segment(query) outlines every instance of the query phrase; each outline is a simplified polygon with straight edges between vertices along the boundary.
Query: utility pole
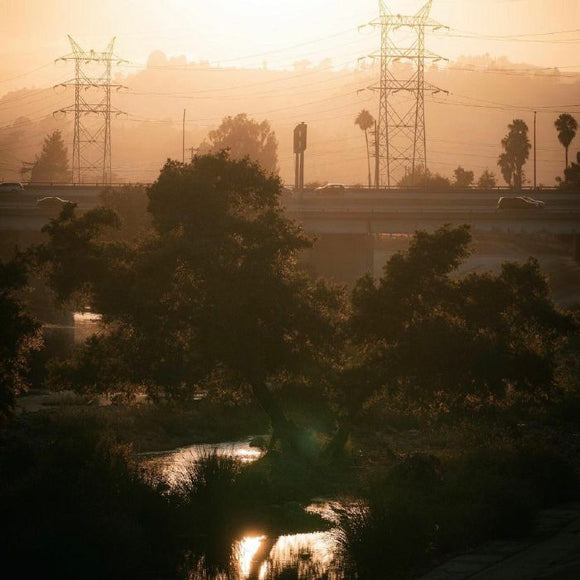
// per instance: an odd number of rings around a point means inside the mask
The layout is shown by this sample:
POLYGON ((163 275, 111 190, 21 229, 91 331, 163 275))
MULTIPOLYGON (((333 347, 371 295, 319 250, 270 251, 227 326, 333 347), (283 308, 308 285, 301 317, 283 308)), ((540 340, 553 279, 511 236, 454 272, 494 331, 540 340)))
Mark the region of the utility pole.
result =
POLYGON ((186 113, 186 109, 183 110, 182 132, 182 163, 185 164, 185 125, 186 113))
POLYGON ((115 38, 111 40, 105 51, 99 53, 93 50, 85 51, 69 34, 68 38, 72 48, 72 53, 56 60, 75 61, 75 78, 58 86, 73 86, 75 90, 75 104, 55 112, 65 114, 74 112, 72 183, 88 182, 110 184, 112 175, 111 150, 111 114, 121 115, 121 111, 111 105, 111 88, 121 89, 123 85, 111 84, 112 65, 124 62, 113 54, 115 38))
POLYGON ((534 111, 534 137, 533 135, 534 141, 534 191, 537 187, 536 176, 537 161, 537 157, 536 152, 537 154, 536 137, 536 119, 537 113, 538 112, 534 111))
POLYGON ((407 16, 391 13, 385 0, 379 0, 380 17, 368 24, 381 28, 381 51, 370 56, 380 59, 380 84, 368 88, 379 92, 379 115, 377 139, 378 146, 379 178, 376 186, 385 185, 389 188, 409 165, 413 182, 416 174, 422 170, 426 175, 427 163, 427 154, 424 105, 426 92, 446 92, 424 81, 425 60, 435 62, 443 58, 425 49, 425 31, 446 28, 430 18, 432 0, 428 0, 425 4, 415 15, 407 16), (407 74, 393 66, 402 61, 411 62, 411 74, 407 74), (401 31, 408 34, 400 39, 401 31), (406 39, 409 35, 413 38, 409 43, 406 39), (406 94, 411 98, 397 98, 406 94))
POLYGON ((374 124, 374 135, 375 167, 374 186, 377 190, 380 186, 380 145, 377 120, 374 124))

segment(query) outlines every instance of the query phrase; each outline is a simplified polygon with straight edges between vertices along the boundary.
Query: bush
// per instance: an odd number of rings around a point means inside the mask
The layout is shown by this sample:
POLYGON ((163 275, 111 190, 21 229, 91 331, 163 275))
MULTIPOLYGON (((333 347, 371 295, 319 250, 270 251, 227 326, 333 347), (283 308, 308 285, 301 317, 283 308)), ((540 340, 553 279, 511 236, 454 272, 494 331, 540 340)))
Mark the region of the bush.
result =
POLYGON ((499 439, 461 454, 440 464, 433 456, 422 454, 411 455, 390 471, 387 476, 371 485, 364 501, 344 510, 340 515, 337 539, 348 577, 367 578, 397 578, 427 566, 434 557, 465 550, 491 538, 514 538, 529 534, 537 509, 576 497, 578 493, 578 477, 574 468, 554 445, 538 436, 530 440, 523 437, 519 439, 499 439))
POLYGON ((122 578, 175 577, 180 551, 173 524, 174 518, 172 506, 159 485, 144 481, 127 448, 117 444, 93 425, 78 418, 62 422, 49 424, 42 434, 15 436, 6 440, 0 452, 0 469, 3 474, 3 484, 0 490, 0 514, 3 524, 0 534, 0 553, 5 570, 12 570, 20 578, 122 578))

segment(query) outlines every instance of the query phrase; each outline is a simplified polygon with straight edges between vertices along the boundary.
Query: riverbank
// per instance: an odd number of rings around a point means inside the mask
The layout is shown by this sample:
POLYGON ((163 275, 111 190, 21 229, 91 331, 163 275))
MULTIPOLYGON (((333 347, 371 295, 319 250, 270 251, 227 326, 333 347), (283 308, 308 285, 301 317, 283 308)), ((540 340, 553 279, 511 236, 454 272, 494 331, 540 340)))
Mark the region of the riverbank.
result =
MULTIPOLYGON (((336 463, 287 457, 276 451, 253 463, 227 462, 210 471, 199 491, 173 494, 159 470, 131 472, 119 465, 142 465, 143 453, 163 451, 203 443, 233 442, 266 431, 258 410, 246 405, 233 406, 207 401, 195 401, 185 406, 141 404, 125 405, 83 399, 70 394, 32 393, 19 401, 20 417, 0 452, 5 474, 10 472, 12 491, 1 499, 5 511, 14 500, 26 504, 35 493, 34 508, 57 519, 65 505, 73 522, 69 531, 57 526, 53 533, 56 543, 61 533, 65 538, 79 526, 88 526, 89 534, 105 532, 99 528, 90 532, 81 503, 71 508, 65 492, 70 485, 82 485, 79 501, 93 504, 108 512, 113 504, 119 542, 123 542, 125 519, 147 536, 151 518, 162 518, 150 530, 176 527, 168 535, 173 550, 183 550, 182 537, 190 537, 200 553, 214 549, 213 542, 239 546, 241 541, 254 546, 263 566, 274 571, 274 552, 292 541, 274 539, 325 530, 331 525, 304 513, 315 497, 337 500, 331 535, 313 537, 311 546, 302 535, 301 549, 289 557, 289 568, 301 561, 318 562, 311 572, 289 577, 307 580, 352 578, 355 569, 359 578, 415 578, 455 554, 467 553, 494 538, 507 538, 512 542, 527 537, 537 512, 578 495, 578 436, 563 424, 534 421, 523 423, 481 417, 436 424, 404 415, 369 415, 355 431, 346 455, 336 463), (307 552, 327 548, 328 537, 336 546, 323 559, 307 552), (63 501, 47 507, 40 499, 47 493, 63 501), (138 510, 134 496, 147 498, 138 510), (116 489, 128 489, 120 499, 116 489), (63 473, 54 482, 53 470, 63 473), (111 486, 105 493, 100 486, 111 486)), ((186 447, 168 455, 149 455, 167 458, 188 452, 186 447)), ((39 514, 26 512, 26 518, 33 523, 39 514)))

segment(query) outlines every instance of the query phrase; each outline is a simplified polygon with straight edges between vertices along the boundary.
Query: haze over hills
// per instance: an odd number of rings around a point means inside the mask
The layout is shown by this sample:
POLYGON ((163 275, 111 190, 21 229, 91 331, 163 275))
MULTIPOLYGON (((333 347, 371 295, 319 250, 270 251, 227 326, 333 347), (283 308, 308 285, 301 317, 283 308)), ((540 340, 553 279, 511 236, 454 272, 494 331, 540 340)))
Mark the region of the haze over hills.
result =
MULTIPOLYGON (((377 116, 378 94, 364 89, 377 81, 378 67, 368 64, 343 67, 328 60, 315 65, 305 61, 296 62, 293 70, 268 70, 266 63, 263 68, 223 68, 200 62, 188 62, 186 57, 168 58, 159 51, 152 53, 145 68, 119 67, 115 81, 127 88, 113 94, 113 105, 127 114, 112 119, 113 181, 152 181, 167 158, 182 159, 182 114, 186 108, 185 147, 196 148, 224 116, 245 113, 258 121, 268 119, 278 138, 280 174, 285 182, 293 183, 292 129, 303 120, 309 127, 306 173, 306 182, 338 181, 350 184, 366 183, 367 167, 364 135, 354 123, 355 116, 364 107, 377 116)), ((553 123, 558 114, 565 112, 580 116, 580 76, 575 73, 514 63, 485 55, 477 57, 463 57, 448 65, 430 68, 426 73, 427 81, 449 92, 426 96, 427 157, 430 170, 449 177, 459 164, 477 176, 488 167, 503 182, 496 164, 507 125, 515 118, 526 120, 532 137, 533 111, 537 110, 538 158, 538 184, 554 185, 564 166, 564 151, 557 138, 553 123)), ((61 129, 71 152, 73 116, 53 115, 53 111, 69 106, 74 102, 73 90, 61 88, 24 89, 6 93, 0 98, 0 180, 20 179, 22 161, 32 161, 40 151, 44 137, 55 128, 61 129)), ((532 176, 531 156, 526 167, 528 178, 532 176)), ((576 140, 570 147, 573 154, 580 146, 576 140)), ((72 70, 62 70, 63 77, 72 76, 72 70)))

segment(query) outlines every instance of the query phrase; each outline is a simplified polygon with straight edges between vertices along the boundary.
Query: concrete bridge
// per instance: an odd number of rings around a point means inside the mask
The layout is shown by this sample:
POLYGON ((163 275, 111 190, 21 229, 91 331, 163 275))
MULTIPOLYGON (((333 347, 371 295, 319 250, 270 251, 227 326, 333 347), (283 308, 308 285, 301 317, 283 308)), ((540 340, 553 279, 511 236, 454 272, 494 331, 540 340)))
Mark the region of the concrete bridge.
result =
MULTIPOLYGON (((473 231, 566 235, 570 237, 575 259, 580 260, 580 193, 565 193, 558 190, 537 190, 529 194, 546 203, 543 209, 497 210, 497 200, 502 195, 512 195, 504 190, 477 190, 434 192, 426 192, 415 190, 369 190, 347 189, 344 193, 322 194, 314 191, 284 193, 283 203, 289 215, 302 225, 306 232, 317 237, 316 247, 304 256, 313 272, 329 275, 341 281, 351 281, 372 268, 377 241, 381 234, 410 234, 419 229, 433 230, 447 223, 452 225, 471 224, 473 231)), ((47 196, 57 196, 77 203, 82 211, 99 205, 100 186, 40 186, 27 188, 23 193, 0 197, 0 240, 23 246, 39 241, 41 228, 54 214, 54 210, 43 210, 36 205, 36 199, 47 196)))

